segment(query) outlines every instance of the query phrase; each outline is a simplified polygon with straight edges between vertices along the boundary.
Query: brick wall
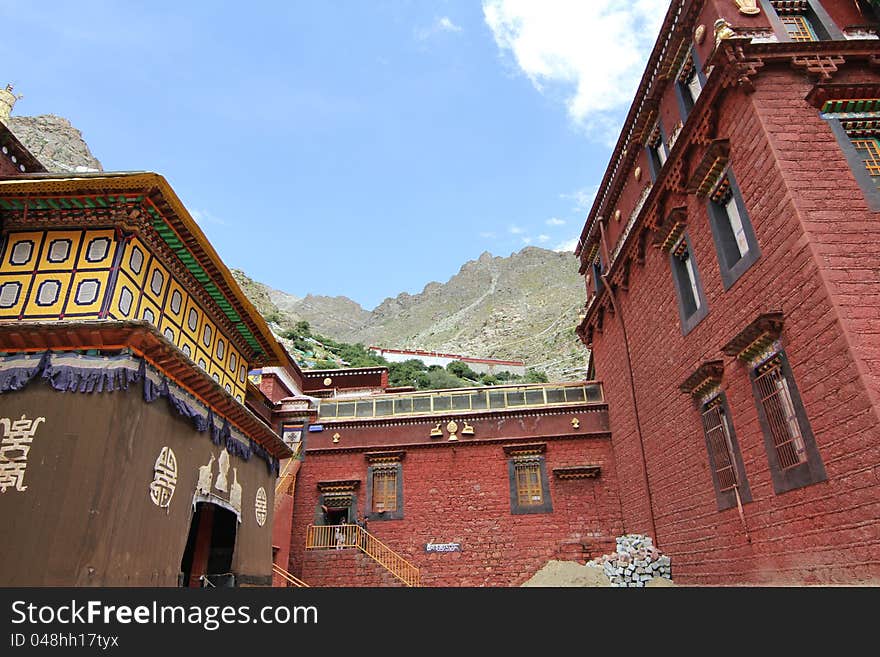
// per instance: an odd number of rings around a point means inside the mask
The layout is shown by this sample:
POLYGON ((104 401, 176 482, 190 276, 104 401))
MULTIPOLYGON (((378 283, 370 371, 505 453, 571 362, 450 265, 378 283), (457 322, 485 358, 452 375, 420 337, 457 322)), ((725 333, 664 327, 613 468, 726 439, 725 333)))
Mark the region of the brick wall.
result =
POLYGON ((356 548, 345 548, 340 550, 330 549, 308 551, 303 565, 301 578, 312 587, 403 587, 403 583, 368 556, 356 548))
MULTIPOLYGON (((407 448, 402 464, 404 517, 399 520, 370 520, 368 531, 420 569, 422 586, 511 586, 525 581, 550 559, 585 560, 613 551, 616 537, 622 533, 615 469, 609 438, 548 439, 545 456, 553 513, 517 515, 511 513, 507 458, 500 443, 465 443, 407 448), (601 465, 601 474, 597 479, 559 480, 551 474, 554 467, 585 465, 601 465), (426 553, 426 543, 461 543, 461 552, 426 553)), ((345 452, 308 454, 297 480, 291 547, 290 570, 312 585, 318 563, 336 556, 317 557, 303 549, 307 525, 315 521, 318 503, 317 482, 335 480, 360 480, 357 497, 358 518, 365 514, 367 464, 362 450, 345 452)), ((361 581, 350 581, 347 586, 361 586, 361 581)), ((363 585, 373 585, 371 578, 365 577, 363 585)), ((315 581, 328 581, 322 575, 315 581)))
MULTIPOLYGON (((630 290, 618 293, 628 333, 659 548, 671 556, 676 581, 687 584, 880 582, 880 498, 878 494, 880 430, 876 404, 878 351, 877 316, 880 227, 876 214, 870 213, 834 138, 816 111, 802 100, 812 86, 807 78, 786 68, 769 68, 758 76, 754 95, 731 90, 720 104, 718 136, 731 139, 731 165, 741 189, 763 255, 726 293, 723 289, 705 201, 688 195, 688 234, 708 302, 709 314, 688 336, 682 337, 668 257, 650 248, 644 266, 632 266, 630 290), (719 348, 762 312, 779 309, 786 315, 782 337, 829 480, 778 495, 774 493, 747 367, 721 354, 719 348), (725 360, 723 383, 753 498, 743 509, 751 541, 747 539, 735 507, 718 512, 699 415, 691 400, 677 388, 704 360, 725 360)), ((606 314, 603 331, 595 333, 594 348, 597 376, 605 386, 626 531, 651 533, 650 515, 625 362, 624 342, 618 315, 606 314)))

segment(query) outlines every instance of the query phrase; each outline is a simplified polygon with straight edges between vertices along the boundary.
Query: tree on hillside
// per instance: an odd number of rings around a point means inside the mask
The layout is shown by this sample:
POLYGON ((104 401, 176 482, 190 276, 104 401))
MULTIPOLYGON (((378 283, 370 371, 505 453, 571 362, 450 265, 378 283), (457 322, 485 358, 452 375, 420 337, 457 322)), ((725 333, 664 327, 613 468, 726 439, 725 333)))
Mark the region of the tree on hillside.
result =
POLYGON ((473 381, 477 381, 479 379, 479 375, 475 372, 465 363, 459 360, 455 360, 446 365, 446 369, 449 373, 461 379, 465 379, 473 381))

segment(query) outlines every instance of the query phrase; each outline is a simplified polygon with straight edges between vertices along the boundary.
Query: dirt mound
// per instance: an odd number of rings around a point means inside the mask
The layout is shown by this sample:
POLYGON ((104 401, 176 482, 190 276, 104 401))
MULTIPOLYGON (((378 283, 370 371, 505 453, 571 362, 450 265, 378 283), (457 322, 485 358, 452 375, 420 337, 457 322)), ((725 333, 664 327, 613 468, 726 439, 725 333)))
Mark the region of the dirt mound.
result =
POLYGON ((599 567, 580 564, 576 562, 551 560, 528 580, 521 585, 531 587, 610 587, 611 583, 599 567))

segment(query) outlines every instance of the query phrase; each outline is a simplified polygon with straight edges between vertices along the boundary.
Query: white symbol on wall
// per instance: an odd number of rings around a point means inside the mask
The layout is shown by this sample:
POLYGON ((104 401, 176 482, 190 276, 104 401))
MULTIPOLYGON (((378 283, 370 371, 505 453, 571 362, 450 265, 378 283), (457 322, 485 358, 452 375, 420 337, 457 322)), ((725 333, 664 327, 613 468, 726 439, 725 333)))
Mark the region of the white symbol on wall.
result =
POLYGON ((0 493, 5 493, 8 487, 18 491, 24 491, 28 487, 23 483, 27 462, 27 457, 38 426, 45 421, 45 417, 39 417, 33 420, 28 420, 24 414, 20 419, 13 422, 8 418, 0 418, 0 426, 4 435, 0 441, 0 493))
POLYGON ((233 481, 231 487, 229 498, 230 503, 236 511, 240 514, 242 501, 242 487, 237 480, 237 469, 233 466, 233 481))
POLYGON ((168 508, 176 487, 178 471, 176 456, 169 446, 164 446, 160 452, 154 466, 154 478, 149 487, 150 491, 150 497, 154 504, 162 508, 168 508))
POLYGON ((209 495, 213 476, 212 473, 212 468, 215 458, 213 452, 208 463, 199 467, 199 473, 196 491, 197 494, 209 495))
POLYGON ((215 484, 215 488, 223 492, 228 492, 228 471, 230 466, 229 459, 229 452, 224 448, 219 457, 218 462, 218 475, 215 484))
POLYGON ((267 516, 267 499, 265 489, 261 487, 257 490, 255 502, 255 514, 258 525, 262 527, 265 523, 267 516))

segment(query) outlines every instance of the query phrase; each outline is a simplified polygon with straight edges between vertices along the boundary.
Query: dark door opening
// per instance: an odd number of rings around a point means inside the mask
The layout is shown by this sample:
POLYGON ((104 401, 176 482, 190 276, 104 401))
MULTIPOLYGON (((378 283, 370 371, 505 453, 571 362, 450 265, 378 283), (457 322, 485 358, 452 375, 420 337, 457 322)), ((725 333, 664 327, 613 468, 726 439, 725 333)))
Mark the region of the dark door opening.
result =
POLYGON ((231 586, 235 583, 231 571, 237 527, 237 519, 234 513, 211 503, 198 502, 194 512, 184 553, 181 564, 181 586, 188 587, 219 586, 231 586))
POLYGON ((346 524, 348 521, 348 508, 329 508, 325 513, 325 525, 333 525, 346 524))

